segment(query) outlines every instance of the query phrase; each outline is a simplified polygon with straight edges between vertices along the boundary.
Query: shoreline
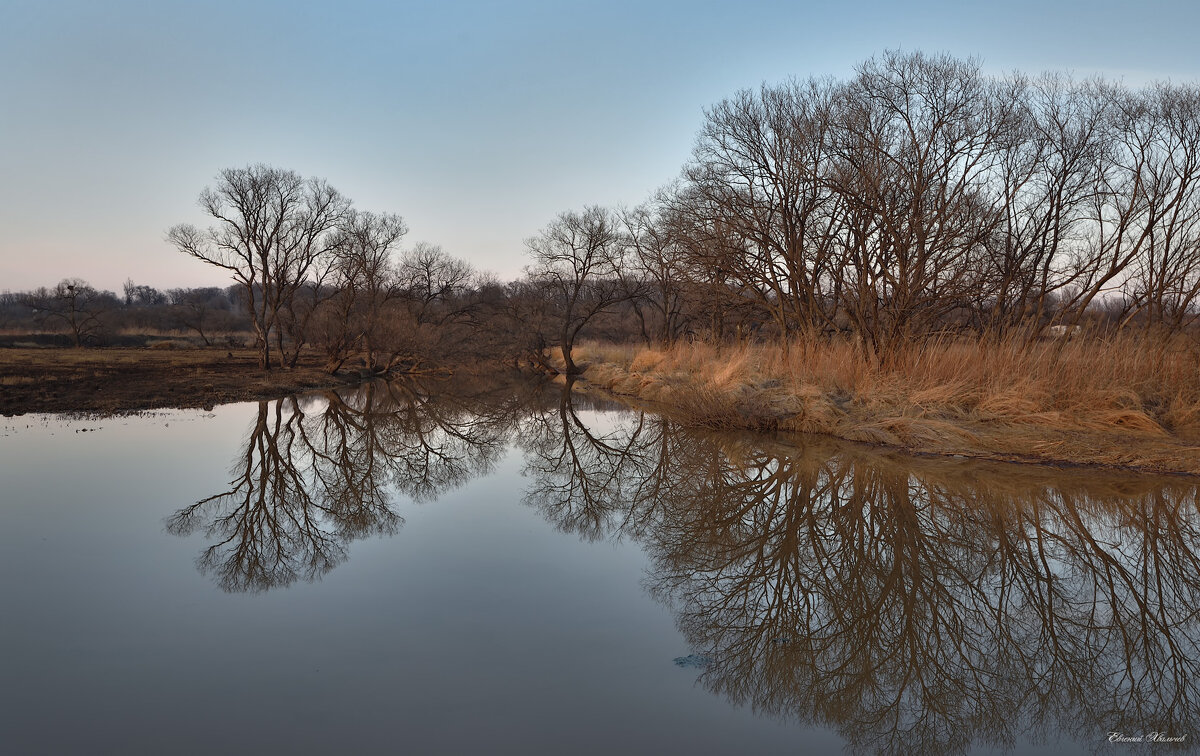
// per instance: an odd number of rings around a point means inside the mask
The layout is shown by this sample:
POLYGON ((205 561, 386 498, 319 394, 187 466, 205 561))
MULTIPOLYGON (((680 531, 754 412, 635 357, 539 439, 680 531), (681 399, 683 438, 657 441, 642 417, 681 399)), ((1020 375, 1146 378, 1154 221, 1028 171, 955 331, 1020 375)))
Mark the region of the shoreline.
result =
MULTIPOLYGON (((897 407, 859 406, 859 402, 812 389, 799 392, 778 380, 741 381, 725 386, 653 369, 637 371, 620 359, 600 359, 589 353, 579 385, 631 407, 659 413, 687 426, 712 429, 823 436, 908 455, 1118 472, 1200 476, 1200 438, 1117 426, 1105 430, 927 416, 897 407)), ((31 413, 117 413, 170 408, 205 408, 233 402, 275 399, 293 394, 355 385, 363 379, 357 372, 330 375, 310 356, 293 369, 260 370, 254 350, 110 348, 106 349, 0 348, 0 415, 15 416, 31 413)))
POLYGON ((257 352, 251 349, 197 348, 174 349, 130 348, 0 348, 0 415, 15 416, 33 413, 93 413, 108 414, 170 408, 211 408, 219 404, 280 398, 295 393, 354 385, 362 379, 354 374, 329 375, 314 358, 302 359, 296 368, 266 371, 259 368, 257 352))
POLYGON ((788 381, 787 376, 743 372, 731 380, 716 380, 699 372, 660 366, 658 361, 644 358, 645 350, 619 355, 607 352, 604 344, 585 348, 578 381, 588 390, 596 391, 631 406, 663 414, 684 425, 715 430, 737 430, 822 436, 912 455, 1145 474, 1200 476, 1200 430, 1192 425, 1171 431, 1139 422, 1127 422, 1126 415, 1116 415, 1107 426, 1090 418, 1064 414, 1047 423, 1041 415, 979 416, 947 402, 913 403, 908 396, 861 396, 811 383, 801 385, 788 381))
POLYGON ((620 394, 588 381, 585 376, 577 379, 575 390, 614 401, 630 409, 643 410, 667 417, 686 426, 720 432, 735 432, 756 434, 763 439, 790 448, 798 447, 797 439, 812 438, 853 445, 867 452, 901 455, 908 458, 947 462, 990 463, 1078 473, 1087 472, 1144 475, 1200 480, 1200 471, 1192 471, 1042 457, 1027 454, 961 450, 935 450, 848 438, 820 431, 779 428, 767 429, 750 425, 730 427, 722 427, 693 423, 678 414, 678 409, 663 403, 627 394, 620 394))

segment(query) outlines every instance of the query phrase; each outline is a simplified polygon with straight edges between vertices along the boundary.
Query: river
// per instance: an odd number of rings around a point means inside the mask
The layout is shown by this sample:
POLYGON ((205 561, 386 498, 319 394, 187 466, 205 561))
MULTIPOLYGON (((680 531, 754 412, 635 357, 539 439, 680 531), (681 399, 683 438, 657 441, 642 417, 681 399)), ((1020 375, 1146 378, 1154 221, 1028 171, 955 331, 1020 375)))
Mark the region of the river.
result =
POLYGON ((1200 732, 1200 504, 1196 480, 910 457, 826 439, 687 431, 666 419, 547 384, 399 381, 272 401, 101 418, 33 415, 0 419, 0 680, 0 751, 24 753, 1101 753, 1188 748, 1200 732))

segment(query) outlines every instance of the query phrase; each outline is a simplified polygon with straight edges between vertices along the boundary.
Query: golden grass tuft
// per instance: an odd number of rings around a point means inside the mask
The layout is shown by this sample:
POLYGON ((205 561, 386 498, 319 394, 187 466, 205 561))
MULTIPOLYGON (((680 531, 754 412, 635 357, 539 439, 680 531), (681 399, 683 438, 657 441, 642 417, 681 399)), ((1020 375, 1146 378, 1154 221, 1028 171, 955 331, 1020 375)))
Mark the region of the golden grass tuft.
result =
POLYGON ((657 369, 665 360, 666 356, 663 352, 653 349, 646 349, 637 353, 630 364, 629 369, 634 372, 643 372, 657 369))

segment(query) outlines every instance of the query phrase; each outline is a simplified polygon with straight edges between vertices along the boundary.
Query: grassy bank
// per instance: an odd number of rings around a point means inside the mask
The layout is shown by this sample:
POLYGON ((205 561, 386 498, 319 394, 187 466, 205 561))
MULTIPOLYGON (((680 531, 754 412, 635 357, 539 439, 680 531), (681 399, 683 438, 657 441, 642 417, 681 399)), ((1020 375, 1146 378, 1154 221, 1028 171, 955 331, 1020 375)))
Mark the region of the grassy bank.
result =
POLYGON ((1038 344, 943 341, 913 347, 885 366, 868 359, 850 344, 734 345, 684 344, 661 349, 587 343, 577 350, 576 362, 587 365, 583 379, 614 394, 654 404, 686 424, 710 427, 811 432, 921 452, 1028 461, 1086 464, 1200 474, 1200 354, 1195 343, 1091 338, 1038 344))

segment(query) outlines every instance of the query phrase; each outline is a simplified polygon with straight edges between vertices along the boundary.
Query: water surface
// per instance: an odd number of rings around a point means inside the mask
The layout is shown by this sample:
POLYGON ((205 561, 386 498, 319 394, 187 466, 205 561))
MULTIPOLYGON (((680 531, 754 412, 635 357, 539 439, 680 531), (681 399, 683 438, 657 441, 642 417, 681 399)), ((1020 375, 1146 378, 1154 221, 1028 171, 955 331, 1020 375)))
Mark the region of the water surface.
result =
POLYGON ((1111 745, 1107 733, 1194 737, 1200 664, 1200 523, 1193 481, 901 457, 825 440, 689 432, 663 419, 548 386, 397 383, 277 401, 102 419, 31 416, 0 420, 0 582, 5 609, 0 625, 0 744, 13 753, 487 752, 492 753, 1085 753, 1177 748, 1168 744, 1111 745))

